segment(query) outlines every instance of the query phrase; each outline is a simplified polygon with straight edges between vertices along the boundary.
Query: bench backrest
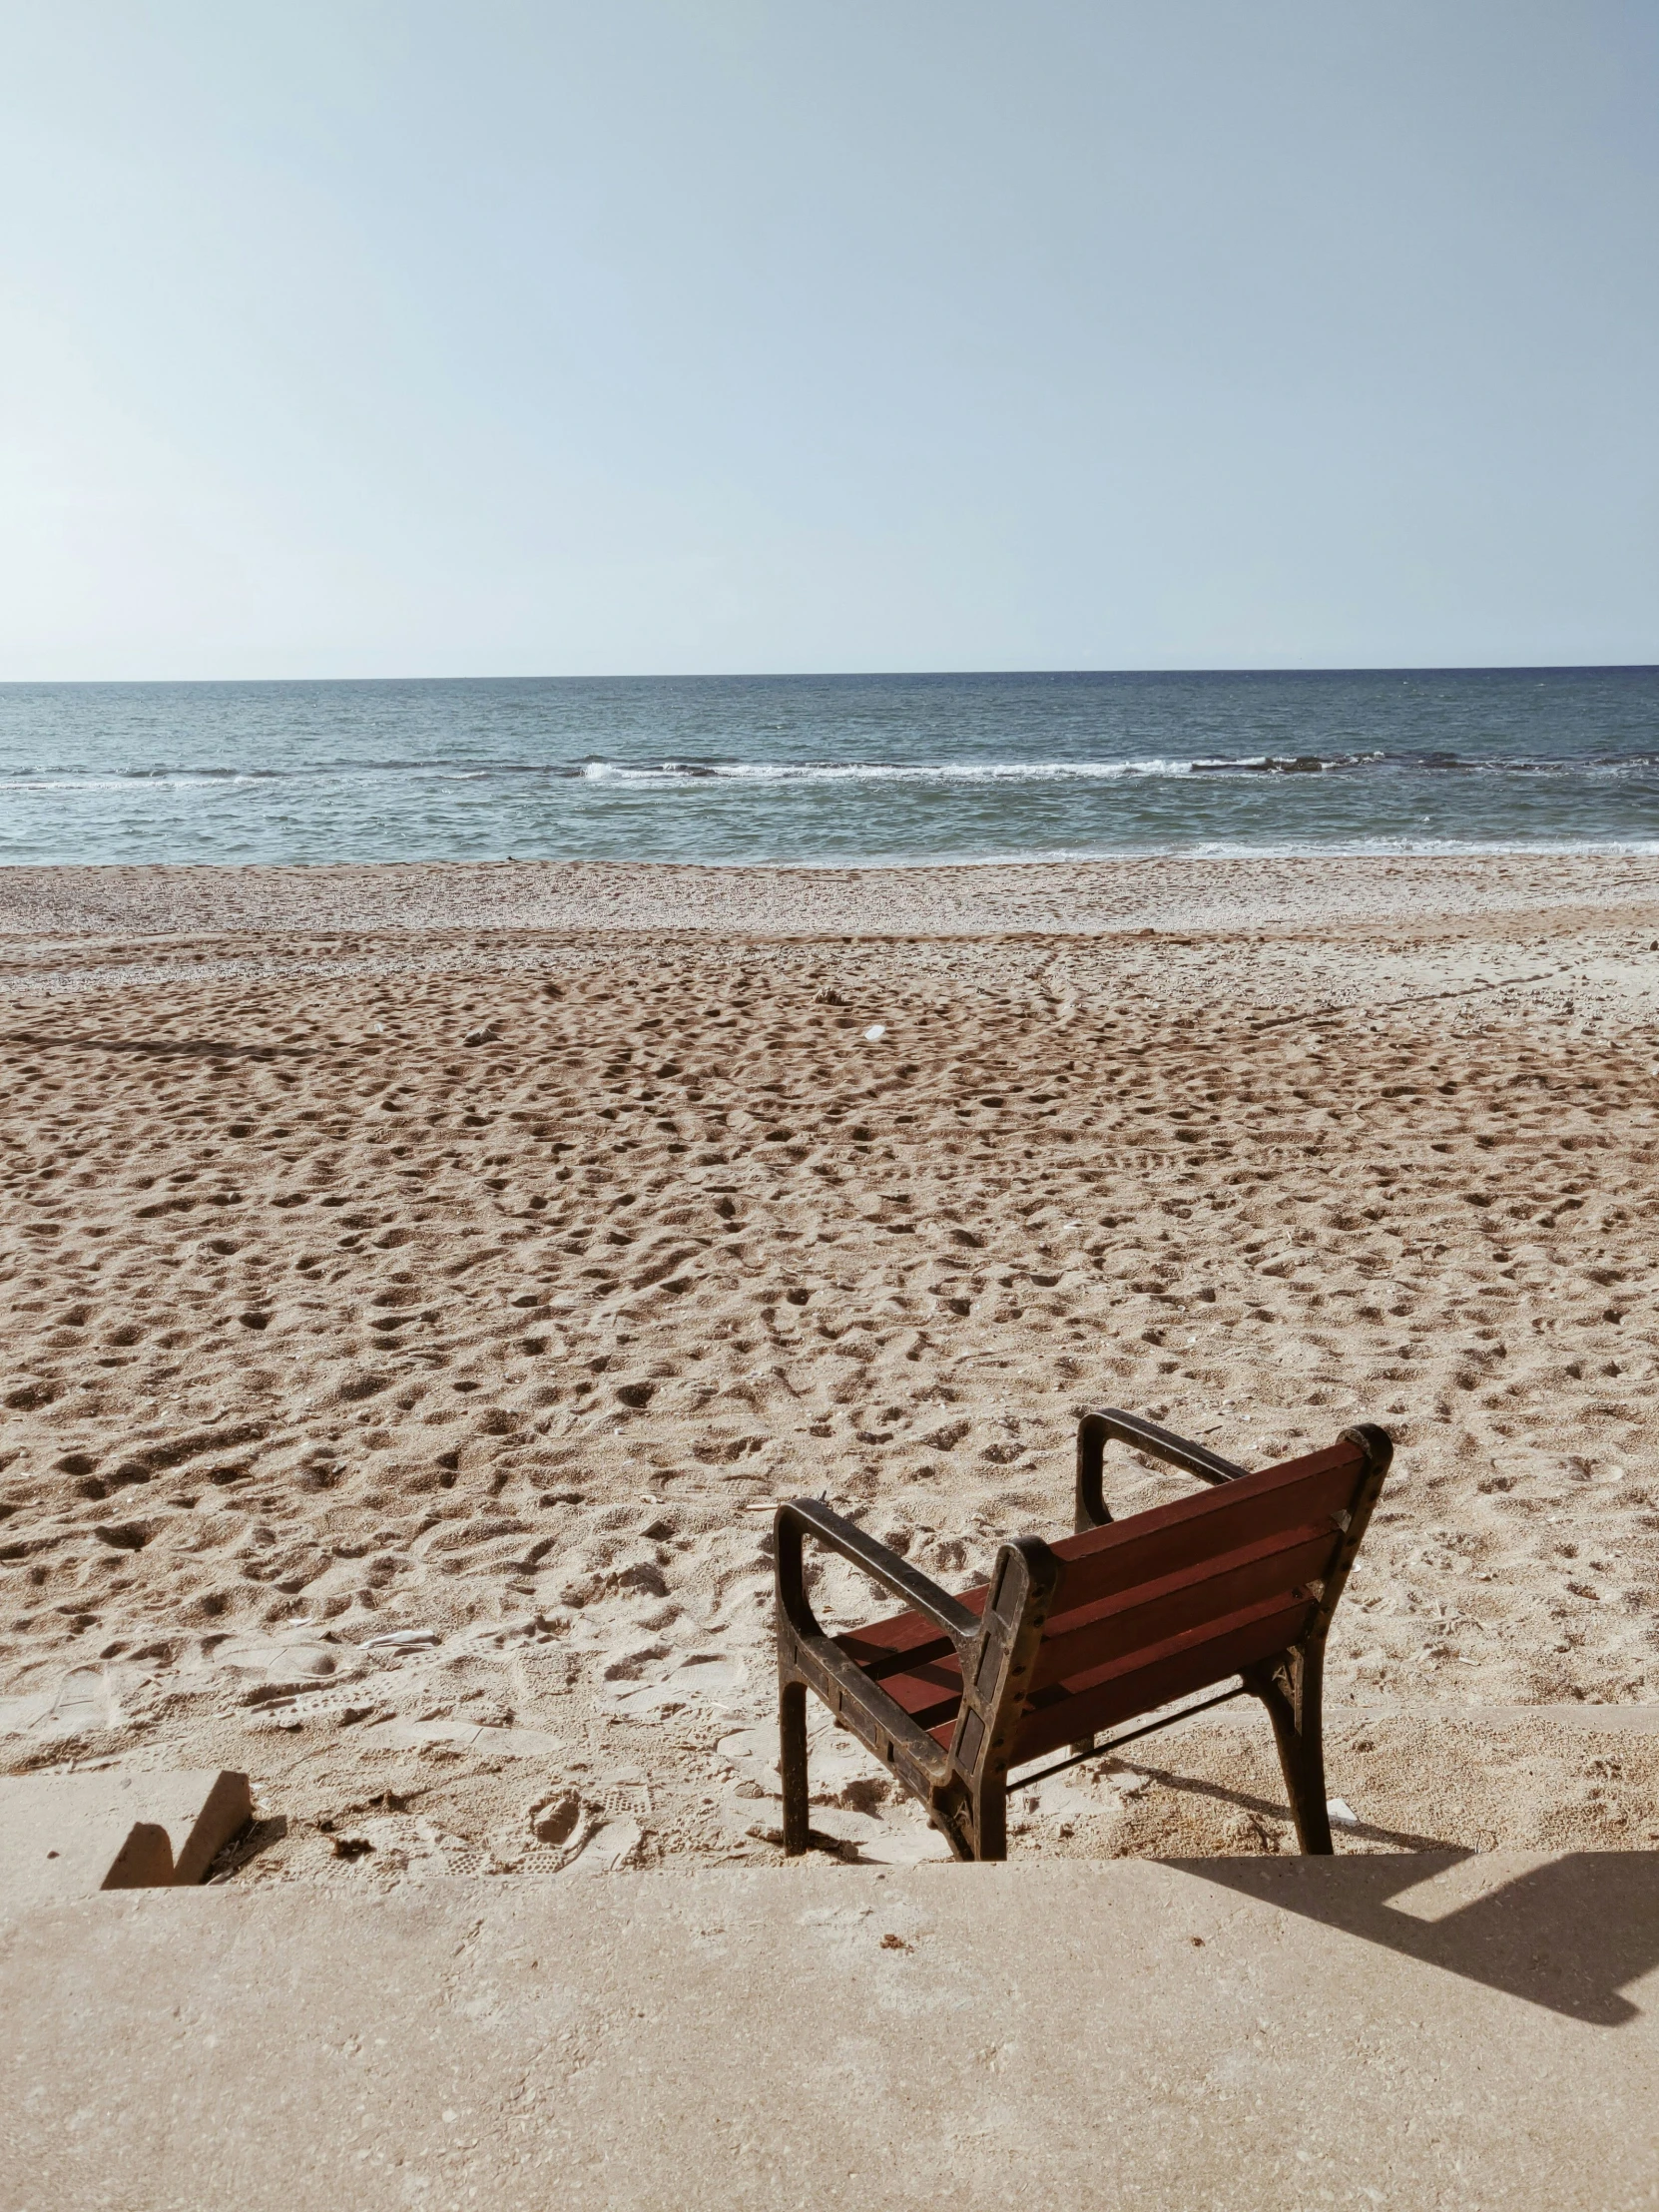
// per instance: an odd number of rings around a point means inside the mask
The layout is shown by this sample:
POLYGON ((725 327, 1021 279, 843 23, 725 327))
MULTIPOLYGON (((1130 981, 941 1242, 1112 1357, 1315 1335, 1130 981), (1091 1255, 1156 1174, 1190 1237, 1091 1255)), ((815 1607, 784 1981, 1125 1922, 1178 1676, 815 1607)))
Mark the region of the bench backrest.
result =
POLYGON ((1027 1708, 1013 1755, 1017 1763, 1208 1686, 1282 1651, 1305 1635, 1321 1605, 1319 1590, 1338 1564, 1371 1462, 1359 1443, 1346 1438, 1327 1449, 1234 1479, 1198 1494, 1053 1544, 1062 1569, 1027 1690, 1027 1708))
MULTIPOLYGON (((1010 1763, 1017 1765, 1224 1680, 1299 1643, 1332 1599, 1327 1585, 1364 1526, 1354 1517, 1373 1480, 1373 1461, 1359 1441, 1346 1437, 1325 1450, 1225 1481, 1200 1493, 1049 1545, 1061 1568, 1027 1685, 1010 1763)), ((962 1693, 961 1670, 952 1640, 916 1611, 907 1611, 835 1636, 839 1649, 944 1748, 953 1740, 962 1693)), ((984 1613, 987 1584, 958 1593, 969 1612, 984 1613)))

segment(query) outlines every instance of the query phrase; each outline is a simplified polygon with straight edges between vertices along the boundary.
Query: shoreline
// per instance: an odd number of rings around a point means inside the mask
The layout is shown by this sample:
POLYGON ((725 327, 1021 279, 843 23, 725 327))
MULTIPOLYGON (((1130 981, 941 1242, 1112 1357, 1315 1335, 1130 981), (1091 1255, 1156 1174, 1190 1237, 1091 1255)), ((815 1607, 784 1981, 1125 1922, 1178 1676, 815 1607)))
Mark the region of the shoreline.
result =
POLYGON ((828 856, 634 859, 614 854, 528 855, 408 855, 314 859, 154 859, 140 861, 0 858, 0 877, 10 870, 56 873, 68 870, 89 872, 290 871, 524 867, 559 869, 635 867, 658 871, 843 874, 871 871, 898 874, 998 868, 1092 868, 1143 864, 1274 863, 1365 863, 1465 861, 1659 859, 1659 837, 1550 843, 1471 840, 1361 845, 1235 844, 1150 844, 1109 849, 1040 848, 1027 851, 904 854, 881 852, 842 857, 828 856))
POLYGON ((1013 928, 1077 936, 1111 935, 1135 928, 1302 928, 1462 918, 1538 909, 1659 906, 1659 852, 1514 855, 1185 858, 820 866, 588 861, 393 861, 360 863, 0 866, 0 939, 106 934, 169 935, 334 929, 372 933, 474 928, 520 931, 723 931, 804 938, 825 934, 992 936, 1013 928))

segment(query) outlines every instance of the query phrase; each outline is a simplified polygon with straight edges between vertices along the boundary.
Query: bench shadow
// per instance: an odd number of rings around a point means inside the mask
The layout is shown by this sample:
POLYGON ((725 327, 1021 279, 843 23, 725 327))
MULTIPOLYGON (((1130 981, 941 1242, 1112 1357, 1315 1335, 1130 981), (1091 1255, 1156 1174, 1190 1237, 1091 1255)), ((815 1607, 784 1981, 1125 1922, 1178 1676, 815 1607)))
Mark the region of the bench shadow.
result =
MULTIPOLYGON (((1287 1804, 1135 1761, 1135 1769, 1173 1791, 1222 1801, 1254 1814, 1269 1816, 1282 1825, 1291 1823, 1293 1816, 1287 1804)), ((1466 1857, 1467 1852, 1443 1839, 1393 1830, 1370 1823, 1343 1824, 1341 1835, 1386 1844, 1403 1853, 1443 1852, 1466 1857)))
POLYGON ((1177 1860, 1166 1862, 1200 1879, 1588 2024, 1619 2027, 1642 2015, 1621 1990, 1659 1964, 1659 1852, 1586 1852, 1565 1854, 1428 1921, 1396 1908, 1393 1900, 1446 1871, 1478 1859, 1462 1849, 1409 1854, 1334 1858, 1177 1860))

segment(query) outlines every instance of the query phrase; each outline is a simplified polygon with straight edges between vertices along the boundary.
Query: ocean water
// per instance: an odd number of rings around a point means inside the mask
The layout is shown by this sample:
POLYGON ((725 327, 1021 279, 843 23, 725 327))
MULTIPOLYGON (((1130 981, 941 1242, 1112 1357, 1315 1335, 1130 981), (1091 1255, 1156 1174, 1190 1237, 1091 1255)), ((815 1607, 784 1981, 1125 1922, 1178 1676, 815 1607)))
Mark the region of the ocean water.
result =
POLYGON ((576 857, 711 862, 855 862, 1154 853, 1343 852, 1659 847, 1659 668, 1519 671, 1011 675, 0 686, 0 862, 212 862, 576 857))

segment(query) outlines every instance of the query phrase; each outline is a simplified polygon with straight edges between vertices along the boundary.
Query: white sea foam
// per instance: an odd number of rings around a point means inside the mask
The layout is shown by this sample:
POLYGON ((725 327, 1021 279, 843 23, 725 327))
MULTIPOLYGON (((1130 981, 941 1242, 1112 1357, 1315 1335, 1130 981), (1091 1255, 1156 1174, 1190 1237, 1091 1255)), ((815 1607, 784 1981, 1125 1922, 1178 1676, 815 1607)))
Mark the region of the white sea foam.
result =
MULTIPOLYGON (((1198 764, 1174 758, 1157 758, 1104 762, 1053 761, 922 763, 833 762, 665 762, 641 765, 592 760, 582 767, 583 780, 600 783, 656 785, 727 781, 751 784, 857 784, 868 783, 962 785, 1017 783, 1117 781, 1125 778, 1187 776, 1198 764)), ((1212 768, 1257 766, 1252 762, 1203 764, 1212 768)))
POLYGON ((0 779, 0 793, 39 796, 81 793, 231 792, 247 786, 356 784, 390 778, 412 784, 489 784, 497 780, 633 787, 875 785, 961 788, 1057 784, 1104 784, 1140 780, 1353 774, 1370 770, 1409 777, 1568 779, 1578 782, 1653 777, 1659 761, 1646 755, 1624 760, 1466 759, 1448 756, 1434 759, 1373 751, 1322 755, 1151 756, 1113 760, 805 761, 667 760, 640 762, 595 758, 572 764, 510 761, 330 761, 272 768, 176 767, 110 772, 47 770, 0 779))
POLYGON ((1012 867, 1160 859, 1212 861, 1484 858, 1563 856, 1659 857, 1659 838, 1644 840, 1535 839, 1358 838, 1263 842, 1221 839, 1195 840, 1128 838, 1121 841, 1061 846, 988 848, 952 852, 875 849, 860 853, 830 852, 808 859, 719 861, 710 865, 768 868, 783 872, 803 868, 830 871, 871 868, 1012 867))

